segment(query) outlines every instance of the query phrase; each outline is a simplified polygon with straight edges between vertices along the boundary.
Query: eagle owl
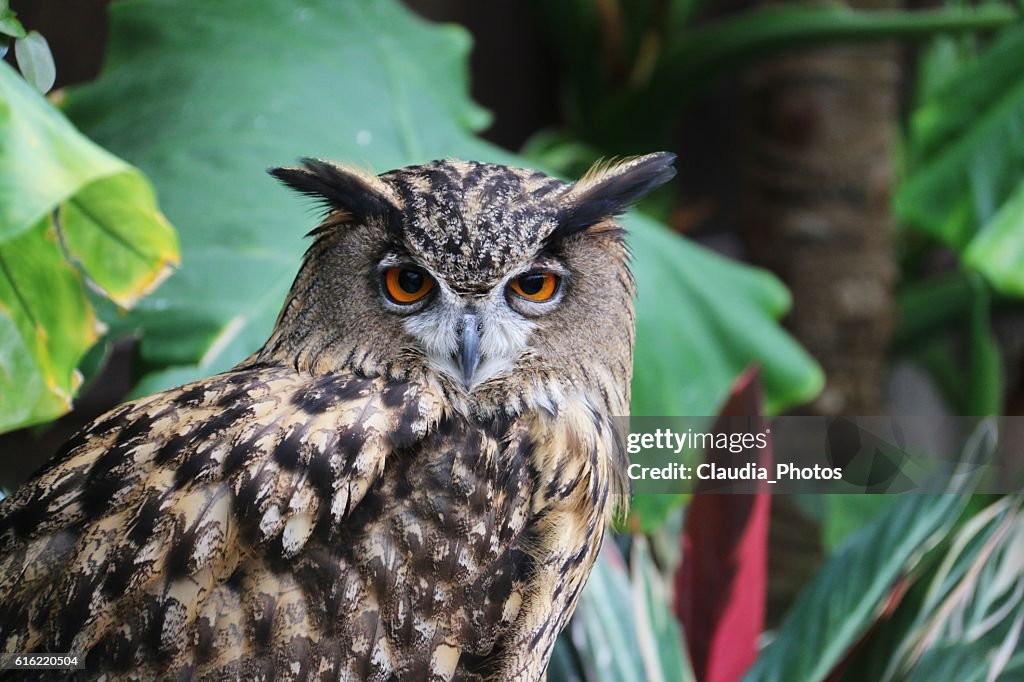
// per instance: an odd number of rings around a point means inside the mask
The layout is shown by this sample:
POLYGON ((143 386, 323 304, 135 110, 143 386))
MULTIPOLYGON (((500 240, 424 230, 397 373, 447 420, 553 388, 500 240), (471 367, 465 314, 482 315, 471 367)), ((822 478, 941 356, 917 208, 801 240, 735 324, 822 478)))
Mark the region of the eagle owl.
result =
POLYGON ((572 612, 600 547, 608 518, 629 493, 613 416, 628 414, 634 328, 633 283, 618 213, 673 175, 671 154, 659 153, 596 167, 573 185, 533 171, 476 162, 438 161, 374 176, 317 159, 270 171, 287 185, 322 202, 326 210, 273 331, 261 350, 223 374, 121 405, 79 432, 47 466, 3 503, 0 513, 0 643, 6 652, 73 652, 85 657, 87 677, 393 680, 541 680, 558 634, 572 612))

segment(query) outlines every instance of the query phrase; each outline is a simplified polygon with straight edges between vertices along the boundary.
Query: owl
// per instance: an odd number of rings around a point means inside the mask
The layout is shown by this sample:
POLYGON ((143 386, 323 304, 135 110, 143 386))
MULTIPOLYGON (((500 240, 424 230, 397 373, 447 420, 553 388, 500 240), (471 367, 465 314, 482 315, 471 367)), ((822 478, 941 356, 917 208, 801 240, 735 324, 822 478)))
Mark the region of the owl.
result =
POLYGON ((223 374, 121 405, 87 426, 0 508, 0 642, 5 652, 72 652, 84 657, 86 678, 425 680, 542 680, 556 637, 571 615, 597 555, 609 518, 628 501, 625 458, 613 419, 628 413, 634 330, 633 283, 618 213, 674 175, 672 154, 659 153, 595 167, 573 185, 531 170, 475 162, 439 161, 373 175, 317 159, 270 172, 288 186, 321 202, 326 211, 268 340, 259 351, 223 374))

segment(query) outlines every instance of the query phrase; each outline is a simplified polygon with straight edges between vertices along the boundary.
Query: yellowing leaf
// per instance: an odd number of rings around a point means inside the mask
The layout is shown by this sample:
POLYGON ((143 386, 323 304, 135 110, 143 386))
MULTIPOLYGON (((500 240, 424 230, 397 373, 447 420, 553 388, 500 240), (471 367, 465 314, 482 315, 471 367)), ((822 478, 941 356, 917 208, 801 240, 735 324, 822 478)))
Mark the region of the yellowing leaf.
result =
POLYGON ((83 137, 68 120, 8 66, 0 62, 0 432, 53 419, 68 410, 82 379, 75 367, 103 330, 86 295, 87 282, 125 309, 164 279, 179 258, 175 233, 156 205, 153 191, 140 172, 83 137))
POLYGON ((81 265, 95 284, 110 298, 124 308, 131 308, 139 298, 152 290, 170 274, 172 266, 179 262, 176 237, 170 224, 156 208, 152 190, 141 174, 133 172, 115 175, 86 186, 62 206, 59 213, 61 229, 69 255, 81 265))
POLYGON ((82 278, 64 256, 55 226, 50 218, 45 218, 28 231, 0 245, 0 432, 55 418, 70 409, 72 397, 81 380, 75 368, 81 358, 103 330, 88 302, 82 278))

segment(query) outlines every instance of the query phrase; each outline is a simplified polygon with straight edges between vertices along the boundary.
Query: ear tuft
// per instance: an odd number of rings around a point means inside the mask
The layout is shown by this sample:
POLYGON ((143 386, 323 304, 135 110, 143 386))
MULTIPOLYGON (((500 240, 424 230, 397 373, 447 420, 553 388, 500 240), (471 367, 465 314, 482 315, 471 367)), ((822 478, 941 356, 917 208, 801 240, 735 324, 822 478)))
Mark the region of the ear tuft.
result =
POLYGON ((659 152, 648 155, 621 160, 595 164, 561 199, 563 206, 559 216, 559 224, 548 238, 549 241, 557 240, 588 229, 607 219, 620 215, 634 203, 675 176, 675 170, 672 165, 676 158, 673 153, 659 152))
POLYGON ((399 210, 385 185, 376 176, 368 176, 324 160, 305 158, 300 161, 303 167, 286 167, 272 168, 268 172, 289 187, 303 194, 318 199, 327 209, 349 213, 358 223, 381 218, 389 227, 395 223, 399 210))

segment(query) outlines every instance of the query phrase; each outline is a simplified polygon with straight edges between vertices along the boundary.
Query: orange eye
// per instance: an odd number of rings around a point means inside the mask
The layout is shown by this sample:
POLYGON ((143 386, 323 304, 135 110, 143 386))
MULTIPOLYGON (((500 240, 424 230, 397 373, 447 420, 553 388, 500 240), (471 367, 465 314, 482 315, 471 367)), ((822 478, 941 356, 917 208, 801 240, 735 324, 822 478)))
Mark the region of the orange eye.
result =
POLYGON ((392 301, 401 304, 411 304, 423 299, 433 288, 434 282, 427 274, 417 269, 406 267, 392 267, 384 271, 385 290, 392 301))
POLYGON ((549 272, 531 272, 523 275, 511 281, 510 286, 519 295, 529 300, 541 302, 551 299, 557 291, 559 283, 559 276, 549 272))

